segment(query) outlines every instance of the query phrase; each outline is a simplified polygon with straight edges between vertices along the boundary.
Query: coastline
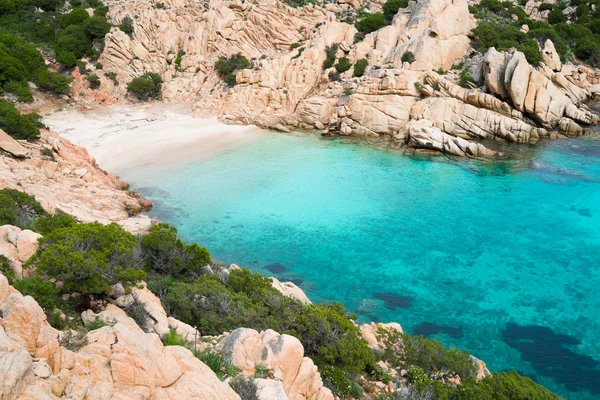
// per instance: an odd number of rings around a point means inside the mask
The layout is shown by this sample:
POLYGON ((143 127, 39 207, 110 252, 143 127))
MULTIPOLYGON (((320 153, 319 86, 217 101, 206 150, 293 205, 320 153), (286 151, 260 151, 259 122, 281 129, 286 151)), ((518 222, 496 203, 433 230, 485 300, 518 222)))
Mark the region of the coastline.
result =
POLYGON ((143 105, 119 105, 95 108, 87 111, 63 110, 45 116, 44 121, 51 129, 75 144, 84 147, 103 168, 117 175, 127 171, 130 175, 158 163, 168 166, 169 170, 180 168, 200 159, 216 155, 274 137, 277 133, 268 131, 255 126, 227 125, 215 118, 199 118, 192 116, 191 104, 170 104, 152 103, 143 105))

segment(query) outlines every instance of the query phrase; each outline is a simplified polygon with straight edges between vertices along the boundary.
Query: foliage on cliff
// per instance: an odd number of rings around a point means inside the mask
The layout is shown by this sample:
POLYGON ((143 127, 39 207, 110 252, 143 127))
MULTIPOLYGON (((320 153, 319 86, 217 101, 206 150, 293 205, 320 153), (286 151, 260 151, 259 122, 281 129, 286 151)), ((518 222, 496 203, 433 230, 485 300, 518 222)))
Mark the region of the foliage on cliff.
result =
POLYGON ((227 57, 219 57, 215 64, 215 69, 218 74, 225 83, 230 86, 235 86, 236 82, 236 76, 235 72, 242 69, 246 69, 251 67, 251 63, 247 59, 247 58, 240 53, 227 57))
POLYGON ((68 68, 75 67, 77 59, 85 56, 96 60, 103 45, 104 37, 111 27, 106 18, 107 7, 95 0, 69 2, 73 8, 67 13, 62 13, 65 2, 58 0, 4 0, 0 6, 0 32, 5 32, 17 36, 55 56, 56 60, 68 68), (90 17, 85 8, 94 8, 94 15, 90 17), (37 7, 42 8, 42 12, 37 11, 37 7))
POLYGON ((529 62, 535 65, 541 61, 541 54, 538 47, 538 40, 542 46, 547 39, 551 39, 563 62, 575 57, 594 66, 600 66, 600 9, 596 1, 571 0, 570 5, 576 11, 565 15, 564 11, 569 3, 561 2, 554 5, 544 3, 539 7, 540 11, 551 10, 548 16, 547 22, 527 19, 523 10, 509 2, 501 2, 497 0, 484 0, 477 5, 470 7, 471 12, 479 19, 479 26, 474 30, 475 44, 478 50, 483 51, 490 47, 494 47, 498 50, 507 50, 512 47, 524 52, 529 62), (529 30, 526 34, 520 30, 522 25, 528 25, 529 30), (517 21, 512 20, 511 15, 517 15, 517 21))
POLYGON ((132 93, 141 100, 147 100, 151 98, 160 99, 163 80, 158 74, 151 72, 145 72, 142 76, 134 78, 132 81, 127 84, 127 90, 132 93))

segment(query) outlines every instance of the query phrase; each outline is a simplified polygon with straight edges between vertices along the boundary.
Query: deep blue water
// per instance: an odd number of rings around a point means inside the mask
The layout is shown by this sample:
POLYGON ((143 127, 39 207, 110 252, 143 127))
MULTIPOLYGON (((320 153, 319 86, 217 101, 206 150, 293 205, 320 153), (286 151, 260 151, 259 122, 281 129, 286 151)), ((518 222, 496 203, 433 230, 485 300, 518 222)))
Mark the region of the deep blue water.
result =
POLYGON ((177 226, 184 237, 204 245, 218 259, 299 283, 313 301, 340 301, 363 320, 398 321, 408 332, 425 334, 465 349, 484 360, 492 370, 515 369, 569 399, 600 399, 600 136, 546 142, 537 146, 520 145, 506 146, 508 157, 501 161, 462 160, 443 157, 428 159, 407 157, 398 152, 340 140, 327 140, 312 136, 279 136, 175 170, 158 167, 122 175, 155 204, 153 215, 177 226))

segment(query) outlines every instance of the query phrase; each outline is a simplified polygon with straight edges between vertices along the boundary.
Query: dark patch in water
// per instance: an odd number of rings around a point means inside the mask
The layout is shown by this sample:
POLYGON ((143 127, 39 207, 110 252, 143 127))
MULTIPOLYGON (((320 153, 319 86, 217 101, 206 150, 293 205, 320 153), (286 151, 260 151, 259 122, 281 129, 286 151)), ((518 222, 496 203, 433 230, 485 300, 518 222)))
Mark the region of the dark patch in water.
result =
POLYGON ((459 328, 449 326, 439 325, 429 322, 424 322, 420 324, 413 328, 413 335, 422 335, 426 337, 442 332, 447 334, 452 337, 458 339, 463 337, 463 331, 462 327, 457 327, 459 328))
POLYGON ((265 266, 264 268, 269 271, 276 274, 281 273, 287 272, 287 266, 286 268, 283 264, 277 263, 273 263, 265 266))
POLYGON ((508 323, 502 334, 503 341, 520 352, 523 359, 531 363, 538 375, 549 377, 559 384, 564 384, 569 391, 587 390, 593 394, 600 394, 600 363, 589 356, 574 352, 570 347, 581 343, 578 339, 572 336, 556 334, 551 328, 540 326, 520 326, 514 323, 508 323))
POLYGON ((378 292, 373 294, 373 297, 384 302, 385 307, 391 310, 395 310, 399 308, 410 308, 412 300, 412 298, 408 296, 403 296, 388 292, 378 292))
POLYGON ((291 282, 298 286, 302 285, 304 282, 304 280, 302 279, 297 278, 295 279, 291 279, 290 282, 291 282))

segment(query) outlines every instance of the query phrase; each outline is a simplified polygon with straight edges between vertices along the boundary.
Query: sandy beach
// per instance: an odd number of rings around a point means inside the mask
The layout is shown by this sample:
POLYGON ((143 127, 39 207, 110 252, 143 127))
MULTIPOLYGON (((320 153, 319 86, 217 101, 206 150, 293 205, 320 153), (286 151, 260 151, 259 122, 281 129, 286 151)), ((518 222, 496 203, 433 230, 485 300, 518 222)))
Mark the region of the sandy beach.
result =
POLYGON ((80 111, 73 109, 59 111, 45 116, 44 121, 50 128, 74 143, 85 147, 102 168, 130 179, 139 173, 149 173, 153 164, 160 163, 163 171, 182 167, 205 157, 210 157, 263 140, 273 137, 278 134, 251 126, 226 125, 213 118, 196 118, 192 116, 191 106, 183 104, 150 104, 148 105, 100 107, 89 111, 80 111))

